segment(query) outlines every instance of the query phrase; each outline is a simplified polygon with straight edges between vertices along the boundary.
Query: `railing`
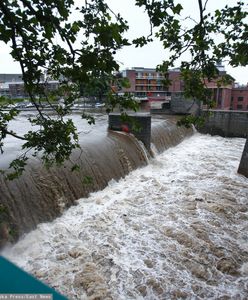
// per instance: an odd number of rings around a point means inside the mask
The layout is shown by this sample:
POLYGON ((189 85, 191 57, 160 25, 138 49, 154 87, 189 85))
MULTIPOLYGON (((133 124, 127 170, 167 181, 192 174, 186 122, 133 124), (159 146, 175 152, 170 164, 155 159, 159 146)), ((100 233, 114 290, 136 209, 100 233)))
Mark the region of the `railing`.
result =
POLYGON ((157 79, 162 80, 166 78, 163 76, 136 76, 136 79, 157 79))
POLYGON ((161 83, 156 83, 158 82, 154 83, 149 83, 145 82, 147 83, 135 83, 135 85, 154 85, 163 86, 163 84, 161 83))

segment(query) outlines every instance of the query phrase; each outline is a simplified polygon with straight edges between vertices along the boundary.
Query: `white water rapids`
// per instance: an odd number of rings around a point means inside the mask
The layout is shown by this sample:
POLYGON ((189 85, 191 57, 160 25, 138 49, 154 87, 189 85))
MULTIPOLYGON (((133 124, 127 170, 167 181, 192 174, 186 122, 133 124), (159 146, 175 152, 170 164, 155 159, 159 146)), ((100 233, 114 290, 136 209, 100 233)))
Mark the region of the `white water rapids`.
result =
POLYGON ((118 182, 112 181, 104 190, 91 194, 89 198, 78 200, 78 205, 71 208, 52 223, 40 224, 37 229, 28 234, 14 246, 4 250, 3 255, 71 299, 112 299, 116 300, 143 299, 248 299, 248 179, 238 174, 237 169, 246 139, 214 137, 197 134, 153 159, 148 166, 133 172, 118 182))

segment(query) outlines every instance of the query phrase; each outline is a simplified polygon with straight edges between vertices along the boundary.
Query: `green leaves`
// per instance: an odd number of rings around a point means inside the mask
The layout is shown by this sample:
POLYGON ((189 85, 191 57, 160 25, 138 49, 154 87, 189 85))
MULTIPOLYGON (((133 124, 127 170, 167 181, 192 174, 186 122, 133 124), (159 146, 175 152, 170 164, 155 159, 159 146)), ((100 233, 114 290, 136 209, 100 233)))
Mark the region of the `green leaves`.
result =
MULTIPOLYGON (((244 66, 248 64, 248 27, 247 22, 248 10, 247 12, 248 4, 239 0, 233 7, 227 5, 223 8, 212 12, 208 12, 208 1, 193 1, 192 5, 198 5, 199 17, 197 20, 193 20, 191 16, 181 19, 177 16, 184 10, 182 5, 173 0, 159 1, 148 1, 136 1, 137 5, 144 7, 150 19, 152 25, 151 34, 152 39, 154 29, 154 34, 163 43, 164 49, 171 55, 157 68, 162 72, 167 73, 169 69, 173 67, 177 64, 180 65, 181 75, 181 79, 184 83, 184 92, 185 96, 200 100, 205 104, 212 106, 212 95, 206 88, 205 83, 212 80, 224 85, 230 83, 230 77, 228 83, 223 75, 216 66, 221 60, 227 60, 231 66, 244 66), (191 56, 191 60, 187 61, 182 59, 185 53, 191 56), (154 28, 158 28, 156 32, 154 28)), ((135 40, 135 45, 143 45, 148 41, 144 36, 138 40, 135 40)), ((166 82, 169 84, 168 77, 166 82)))
POLYGON ((89 125, 95 124, 95 119, 92 115, 84 113, 83 113, 81 117, 83 118, 81 119, 86 119, 87 120, 89 125))
MULTIPOLYGON (((45 1, 37 0, 19 0, 7 1, 0 1, 0 40, 6 43, 10 43, 12 49, 11 54, 14 59, 19 62, 22 70, 25 89, 30 100, 37 110, 37 116, 29 120, 37 129, 28 132, 22 136, 18 136, 13 132, 8 130, 9 122, 18 114, 14 109, 4 113, 0 108, 0 151, 3 151, 4 140, 8 134, 24 140, 23 152, 17 160, 13 161, 10 167, 14 173, 8 177, 12 179, 21 174, 27 162, 28 153, 41 157, 45 164, 49 166, 54 163, 61 164, 64 160, 69 158, 72 151, 79 147, 77 130, 71 119, 63 119, 70 113, 73 102, 83 95, 89 98, 97 96, 100 100, 110 94, 112 73, 118 71, 119 66, 113 57, 116 51, 129 43, 124 34, 128 27, 127 22, 118 14, 113 13, 104 0, 93 0, 83 2, 77 12, 78 19, 71 21, 69 17, 74 5, 74 0, 49 0, 45 1), (44 75, 47 80, 59 80, 60 84, 56 92, 48 89, 45 82, 41 82, 44 75), (52 111, 52 116, 46 113, 43 109, 44 102, 52 111)), ((94 118, 83 113, 82 117, 87 119, 89 124, 94 124, 94 118)), ((132 105, 132 101, 128 99, 123 106, 132 105)), ((115 98, 116 102, 124 99, 115 98)), ((127 82, 123 81, 123 85, 127 86, 127 82)))
POLYGON ((34 149, 35 156, 38 152, 43 151, 41 157, 47 166, 49 166, 54 163, 58 164, 62 164, 65 159, 68 159, 73 149, 78 148, 78 137, 76 128, 71 119, 66 121, 60 120, 45 120, 41 118, 38 118, 31 121, 33 122, 31 123, 42 126, 42 129, 35 131, 30 131, 24 136, 28 141, 21 147, 24 149, 34 149))
POLYGON ((205 118, 203 117, 196 116, 190 115, 189 115, 182 117, 177 123, 178 126, 186 126, 184 127, 189 128, 193 125, 199 128, 200 127, 204 126, 205 122, 205 118))
POLYGON ((10 163, 9 169, 12 170, 6 176, 7 179, 9 180, 13 180, 17 178, 21 175, 25 168, 28 158, 24 155, 23 155, 18 158, 14 160, 10 163))
POLYGON ((132 42, 135 46, 136 47, 142 47, 148 43, 152 41, 152 39, 150 38, 148 38, 144 36, 137 38, 132 41, 132 42))
POLYGON ((172 7, 172 10, 174 14, 180 14, 180 12, 181 12, 183 8, 181 4, 177 4, 176 6, 172 7))
POLYGON ((12 131, 8 132, 8 126, 9 122, 15 118, 18 114, 19 112, 14 108, 10 109, 9 111, 1 110, 1 107, 0 110, 0 152, 3 153, 4 139, 6 138, 7 134, 11 134, 11 136, 13 132, 12 131))
POLYGON ((106 106, 107 104, 107 112, 109 113, 114 110, 114 108, 118 107, 121 112, 124 112, 129 109, 130 110, 137 111, 139 106, 138 104, 129 93, 124 93, 124 95, 120 95, 111 92, 108 96, 106 106))

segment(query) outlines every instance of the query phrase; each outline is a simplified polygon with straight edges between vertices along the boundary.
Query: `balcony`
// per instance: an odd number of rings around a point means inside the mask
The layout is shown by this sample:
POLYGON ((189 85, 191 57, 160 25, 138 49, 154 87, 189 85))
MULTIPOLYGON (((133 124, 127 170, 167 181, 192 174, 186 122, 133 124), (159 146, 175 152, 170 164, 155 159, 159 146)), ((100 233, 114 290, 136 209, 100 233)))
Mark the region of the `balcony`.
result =
POLYGON ((137 76, 134 78, 139 79, 153 79, 162 80, 166 78, 163 76, 137 76))

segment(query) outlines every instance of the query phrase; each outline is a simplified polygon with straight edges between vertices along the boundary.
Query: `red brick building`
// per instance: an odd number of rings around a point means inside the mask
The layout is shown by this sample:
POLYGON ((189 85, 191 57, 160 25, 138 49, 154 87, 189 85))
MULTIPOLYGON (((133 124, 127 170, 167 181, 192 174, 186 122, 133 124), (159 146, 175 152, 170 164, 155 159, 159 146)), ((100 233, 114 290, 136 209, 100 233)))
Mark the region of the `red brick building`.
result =
POLYGON ((213 99, 215 103, 215 107, 216 109, 229 110, 231 107, 231 96, 232 92, 233 84, 231 84, 223 86, 218 86, 217 81, 206 82, 207 88, 212 90, 213 99))
POLYGON ((236 110, 248 110, 248 86, 236 86, 232 89, 231 98, 231 109, 236 110))
MULTIPOLYGON (((127 92, 133 94, 135 98, 141 101, 148 101, 152 102, 159 101, 167 102, 170 101, 171 95, 175 93, 183 92, 184 88, 184 83, 180 76, 180 69, 173 69, 169 71, 169 78, 171 81, 170 87, 165 87, 163 83, 164 77, 162 73, 156 71, 156 69, 139 67, 137 68, 128 69, 122 72, 122 76, 128 78, 130 83, 130 87, 120 91, 120 93, 127 92)), ((248 87, 236 87, 232 84, 220 86, 217 85, 217 81, 206 82, 206 87, 212 90, 213 99, 215 103, 215 108, 225 110, 235 109, 236 110, 248 110, 248 87)), ((226 72, 222 66, 218 66, 220 74, 226 74, 226 72)))

